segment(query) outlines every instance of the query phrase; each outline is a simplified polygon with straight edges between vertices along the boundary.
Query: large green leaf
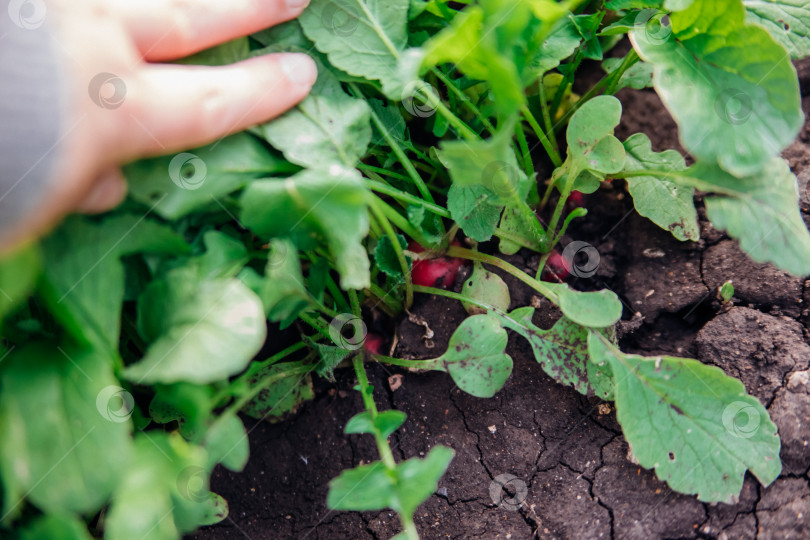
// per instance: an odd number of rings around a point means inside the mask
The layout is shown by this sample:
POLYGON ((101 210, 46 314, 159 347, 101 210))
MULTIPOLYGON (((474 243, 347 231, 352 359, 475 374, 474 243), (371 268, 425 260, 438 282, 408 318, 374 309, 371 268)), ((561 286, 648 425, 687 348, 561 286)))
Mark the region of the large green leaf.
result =
POLYGON ((595 292, 583 292, 572 289, 565 283, 544 283, 543 285, 552 291, 557 297, 555 302, 560 308, 565 316, 575 323, 592 328, 604 328, 612 325, 620 319, 622 311, 622 304, 616 294, 608 290, 603 290, 595 292))
POLYGON ((482 185, 476 184, 465 186, 455 183, 450 188, 447 195, 447 207, 453 219, 461 228, 464 233, 474 240, 481 242, 488 241, 495 232, 504 206, 497 204, 497 197, 490 191, 482 185))
POLYGON ((0 259, 0 321, 18 306, 25 302, 33 289, 42 271, 42 256, 38 245, 33 244, 22 247, 0 259))
POLYGON ((265 138, 291 162, 306 167, 325 169, 333 165, 354 167, 365 154, 371 139, 371 124, 370 107, 365 101, 351 97, 342 89, 338 80, 327 70, 322 69, 309 96, 297 106, 278 118, 258 128, 265 138))
POLYGON ((737 176, 753 174, 794 140, 803 122, 797 78, 788 54, 762 27, 745 23, 745 12, 741 0, 718 2, 711 0, 695 0, 687 9, 670 15, 671 29, 655 18, 631 31, 631 39, 640 56, 655 66, 654 86, 679 125, 681 138, 685 148, 698 159, 718 163, 726 170, 737 176))
POLYGON ((573 54, 581 42, 582 38, 573 23, 572 18, 564 18, 558 22, 539 50, 534 60, 533 64, 539 73, 544 73, 559 66, 560 62, 573 54))
POLYGON ((295 318, 305 309, 313 303, 312 299, 305 285, 297 250, 291 241, 284 239, 273 239, 270 244, 270 251, 260 295, 269 320, 276 322, 289 321, 295 318))
POLYGON ((288 369, 283 363, 266 366, 252 366, 244 377, 250 387, 263 386, 258 395, 243 407, 242 412, 254 418, 271 422, 277 422, 295 412, 301 404, 314 398, 311 375, 311 369, 307 368, 288 369))
POLYGON ((139 384, 170 383, 183 381, 205 384, 223 380, 243 370, 263 345, 266 334, 266 323, 261 300, 238 279, 197 280, 193 273, 184 268, 171 270, 165 278, 152 282, 139 299, 138 326, 145 339, 152 342, 142 360, 126 368, 125 377, 139 384))
POLYGON ((24 497, 46 513, 78 513, 93 514, 106 502, 127 467, 131 449, 130 435, 132 427, 129 417, 132 405, 132 396, 118 386, 112 372, 112 360, 93 351, 38 343, 11 352, 2 362, 0 400, 0 469, 4 488, 3 515, 8 517, 20 513, 24 497))
POLYGON ((519 166, 511 145, 511 133, 511 129, 501 129, 491 139, 471 142, 460 140, 443 142, 438 153, 440 159, 447 169, 454 184, 463 187, 481 185, 495 196, 495 200, 491 200, 490 204, 517 206, 525 201, 530 185, 529 179, 519 166))
POLYGON ((124 268, 119 257, 139 252, 180 253, 188 252, 189 247, 181 237, 166 227, 143 216, 119 215, 97 222, 81 217, 72 217, 43 242, 44 264, 43 294, 57 319, 77 338, 111 351, 117 351, 124 289, 124 268))
POLYGON ((420 504, 430 496, 437 488, 438 481, 446 470, 454 455, 454 451, 447 447, 435 446, 424 459, 414 458, 398 464, 394 470, 390 471, 380 462, 360 466, 343 472, 331 482, 326 504, 333 509, 363 511, 391 508, 401 514, 410 516, 420 504))
POLYGON ((810 55, 810 2, 806 0, 743 0, 746 10, 746 21, 762 25, 772 36, 790 52, 792 58, 799 59, 810 55))
MULTIPOLYGON (((694 189, 686 186, 681 186, 666 177, 653 175, 647 176, 633 176, 627 178, 628 188, 633 198, 634 205, 639 214, 648 218, 665 230, 669 230, 678 240, 699 240, 699 228, 697 220, 697 213, 694 203, 694 189)), ((686 169, 685 160, 676 150, 668 150, 658 153, 652 151, 650 140, 645 134, 637 133, 628 138, 624 143, 626 153, 625 172, 634 172, 648 170, 671 171, 686 169)))
POLYGON ((341 285, 345 288, 366 288, 370 281, 369 262, 366 250, 362 243, 369 231, 369 219, 366 204, 368 191, 362 179, 356 171, 333 167, 328 170, 307 170, 285 180, 263 180, 252 183, 244 192, 241 199, 242 208, 241 221, 255 233, 265 237, 291 237, 301 249, 312 249, 321 241, 326 244, 335 260, 335 265, 341 276, 341 285))
POLYGON ((408 38, 407 28, 408 12, 411 2, 407 0, 313 0, 299 19, 305 34, 313 41, 318 49, 327 55, 331 64, 354 76, 378 80, 382 83, 383 91, 390 99, 401 100, 408 84, 417 79, 421 56, 417 49, 407 50, 408 38))
POLYGON ((774 481, 781 471, 779 456, 780 443, 776 430, 765 409, 756 398, 747 395, 741 382, 724 374, 720 368, 705 365, 695 360, 669 357, 646 358, 622 353, 596 334, 590 334, 589 349, 595 361, 606 361, 611 365, 615 383, 615 401, 618 419, 635 458, 643 467, 655 469, 657 476, 675 490, 686 494, 697 494, 701 501, 733 503, 742 487, 745 472, 748 468, 765 486, 774 481))
POLYGON ((810 236, 799 211, 797 181, 784 160, 780 158, 773 158, 762 171, 752 176, 740 178, 733 177, 716 166, 699 163, 688 170, 689 176, 700 181, 694 184, 701 190, 716 193, 705 198, 708 217, 717 228, 726 230, 730 236, 739 240, 741 248, 758 262, 770 262, 798 276, 810 275, 810 236))
POLYGON ((613 135, 614 129, 620 122, 622 110, 620 101, 612 96, 598 96, 593 98, 580 107, 571 117, 566 135, 568 145, 568 155, 572 162, 571 166, 578 172, 585 170, 603 174, 617 173, 622 170, 625 160, 625 151, 620 141, 613 135))
POLYGON ((441 362, 460 389, 476 397, 492 397, 505 383, 512 371, 513 362, 510 356, 504 352, 507 344, 507 335, 497 317, 489 315, 475 315, 465 319, 451 336, 447 351, 435 361, 441 362))
POLYGON ((154 433, 149 435, 138 435, 135 440, 135 458, 129 465, 127 473, 118 485, 109 510, 105 518, 105 540, 129 540, 136 538, 143 540, 178 540, 182 534, 211 521, 209 517, 217 501, 208 490, 209 471, 206 467, 206 453, 202 448, 188 444, 177 434, 154 433))
POLYGON ((124 171, 129 183, 129 191, 133 199, 153 208, 155 213, 169 220, 178 219, 192 212, 209 208, 215 211, 222 211, 220 198, 243 187, 253 179, 290 172, 293 167, 264 147, 257 138, 246 133, 240 133, 225 138, 209 145, 174 155, 141 160, 126 166, 124 171))
POLYGON ((574 388, 579 392, 586 395, 596 395, 604 399, 610 399, 612 395, 612 381, 608 376, 589 360, 588 345, 588 337, 592 330, 577 324, 564 317, 560 318, 550 330, 543 330, 531 323, 535 308, 527 307, 517 309, 507 315, 499 316, 503 325, 521 335, 530 343, 536 359, 546 373, 558 382, 574 388))
POLYGON ((49 514, 38 518, 27 525, 24 529, 19 531, 19 540, 93 540, 85 524, 77 518, 72 516, 59 514, 49 514))

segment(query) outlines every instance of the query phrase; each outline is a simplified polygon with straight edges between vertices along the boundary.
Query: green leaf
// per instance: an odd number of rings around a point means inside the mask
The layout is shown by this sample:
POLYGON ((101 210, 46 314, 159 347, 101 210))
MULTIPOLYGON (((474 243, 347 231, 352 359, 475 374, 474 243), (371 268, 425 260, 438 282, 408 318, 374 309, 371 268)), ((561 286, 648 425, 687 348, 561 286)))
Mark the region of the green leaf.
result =
MULTIPOLYGON (((640 90, 652 86, 653 65, 642 61, 638 61, 623 73, 617 85, 616 90, 627 87, 640 90)), ((619 67, 622 62, 622 58, 607 58, 602 62, 602 66, 606 73, 609 74, 619 67)))
POLYGON ((208 488, 209 472, 205 467, 205 452, 202 448, 190 445, 177 434, 152 433, 135 436, 135 458, 128 466, 126 475, 118 485, 109 510, 105 517, 105 540, 130 540, 135 537, 144 540, 177 540, 183 532, 188 532, 210 521, 212 502, 208 488))
POLYGON ((250 259, 244 244, 220 231, 211 230, 204 233, 203 241, 206 247, 205 253, 196 257, 185 263, 187 265, 192 265, 196 266, 201 279, 233 277, 238 274, 250 259))
POLYGON ((93 540, 85 524, 74 516, 58 514, 50 514, 36 518, 23 529, 19 531, 19 540, 93 540))
POLYGON ((741 490, 746 469, 750 469, 764 486, 773 482, 782 470, 779 455, 780 443, 776 430, 765 409, 756 398, 747 395, 741 382, 724 374, 720 368, 705 365, 695 360, 669 357, 644 358, 640 356, 624 354, 593 333, 589 339, 589 350, 596 361, 609 361, 614 375, 617 417, 634 456, 641 466, 655 469, 657 476, 678 492, 697 495, 701 501, 733 503, 741 490))
POLYGON ((494 234, 504 207, 496 202, 497 197, 485 187, 476 184, 465 186, 454 183, 450 188, 447 195, 447 207, 453 219, 467 236, 479 242, 488 241, 494 234))
POLYGON ((408 39, 407 27, 410 0, 313 0, 299 19, 305 34, 313 41, 318 49, 327 55, 331 64, 354 76, 380 81, 387 97, 394 100, 401 100, 407 84, 417 79, 421 55, 415 50, 406 50, 408 39))
POLYGON ((570 17, 576 30, 583 39, 581 50, 584 58, 601 61, 603 57, 602 48, 597 33, 602 20, 604 16, 604 12, 599 11, 590 14, 572 15, 570 17))
POLYGON ((165 278, 152 282, 138 301, 138 323, 140 331, 147 340, 152 341, 142 360, 126 368, 124 374, 126 378, 140 384, 169 383, 184 381, 200 384, 205 384, 223 380, 243 370, 265 342, 266 324, 261 300, 238 279, 197 280, 188 269, 180 268, 171 271, 165 278))
POLYGON ((688 175, 700 181, 696 185, 699 189, 717 194, 704 198, 708 217, 717 228, 726 230, 730 236, 739 240, 741 248, 757 262, 769 262, 798 276, 810 275, 810 236, 799 211, 797 180, 783 159, 774 157, 757 175, 741 178, 733 177, 716 166, 698 163, 688 171, 688 175))
POLYGON ((333 165, 354 167, 365 154, 371 139, 371 118, 369 105, 363 101, 349 96, 341 87, 340 83, 328 70, 322 69, 309 96, 297 106, 281 116, 258 128, 264 137, 291 162, 309 168, 328 168, 333 165))
POLYGON ((210 48, 194 54, 183 59, 176 61, 176 63, 190 65, 196 65, 219 66, 231 64, 247 59, 250 53, 249 39, 246 37, 241 37, 210 48))
POLYGON ((564 315, 577 324, 592 328, 603 328, 611 326, 621 317, 622 305, 616 294, 608 290, 603 290, 596 292, 582 292, 571 289, 565 283, 543 283, 546 287, 552 290, 557 296, 557 303, 564 315))
POLYGON ((446 470, 454 455, 453 449, 441 446, 435 446, 424 459, 414 458, 397 465, 396 469, 390 471, 380 462, 360 466, 343 472, 330 482, 327 504, 330 509, 364 511, 390 508, 404 515, 409 515, 437 489, 438 481, 446 470))
POLYGON ((35 286, 42 271, 42 256, 38 245, 32 244, 18 249, 2 258, 0 262, 0 321, 20 305, 25 302, 35 286))
POLYGON ((255 418, 268 421, 272 423, 282 420, 295 412, 302 403, 314 399, 311 377, 308 371, 290 370, 283 364, 276 364, 248 371, 248 383, 253 387, 260 384, 266 385, 265 378, 273 378, 273 382, 261 390, 257 396, 242 408, 241 412, 255 418))
POLYGON ((44 298, 57 319, 77 339, 100 347, 110 352, 117 351, 124 289, 124 269, 119 257, 141 252, 181 254, 188 251, 189 247, 181 237, 166 227, 142 216, 118 215, 96 222, 80 217, 69 217, 58 230, 43 241, 44 274, 41 286, 44 298))
POLYGON ((699 160, 720 164, 722 168, 737 176, 753 174, 794 140, 803 123, 798 84, 795 71, 785 50, 762 27, 746 24, 742 0, 731 0, 721 3, 710 0, 695 0, 687 10, 671 14, 671 29, 656 19, 631 31, 631 38, 640 56, 655 66, 654 86, 679 125, 681 139, 686 149, 699 160))
POLYGON ((378 413, 372 420, 370 412, 363 412, 356 415, 350 419, 346 426, 345 431, 348 434, 373 434, 378 431, 381 433, 382 437, 386 439, 404 423, 407 417, 404 412, 396 410, 387 410, 378 413))
MULTIPOLYGON (((671 232, 675 237, 682 241, 689 240, 698 241, 700 233, 694 201, 694 188, 679 185, 666 177, 653 175, 649 176, 633 176, 626 179, 629 191, 633 198, 635 207, 639 214, 650 219, 660 227, 671 232)), ((624 144, 627 154, 624 171, 631 172, 648 170, 671 171, 686 169, 684 158, 675 150, 669 150, 659 153, 652 152, 650 139, 645 134, 637 133, 628 138, 624 144)))
POLYGON ((579 45, 582 39, 571 18, 564 18, 559 21, 544 42, 538 52, 532 64, 537 70, 539 74, 544 73, 559 66, 560 62, 573 54, 579 45))
POLYGON ((305 341, 318 353, 319 362, 315 369, 317 375, 326 379, 331 382, 335 382, 334 371, 338 366, 342 362, 353 352, 353 349, 322 344, 305 338, 305 341))
POLYGON ((167 156, 141 160, 126 166, 124 172, 128 180, 129 192, 133 199, 151 208, 158 215, 169 220, 176 220, 195 211, 209 209, 222 212, 221 198, 247 185, 253 179, 291 172, 295 168, 269 151, 257 138, 245 133, 232 135, 212 144, 185 152, 167 156))
POLYGON ((546 373, 559 383, 572 387, 584 395, 596 395, 604 399, 610 399, 612 395, 612 381, 610 377, 598 369, 590 360, 588 349, 588 340, 591 330, 575 323, 564 317, 560 318, 550 330, 543 330, 531 323, 535 308, 528 307, 517 309, 507 315, 499 317, 505 327, 513 330, 525 338, 531 346, 537 361, 546 373))
MULTIPOLYGON (((374 251, 374 257, 379 269, 387 275, 396 278, 401 278, 403 275, 401 267, 389 236, 384 236, 379 239, 374 251)), ((400 246, 403 250, 407 248, 407 239, 402 235, 397 233, 397 239, 400 246)), ((410 261, 410 257, 405 259, 410 261)))
POLYGON ((294 318, 309 306, 313 305, 313 300, 305 286, 297 250, 290 240, 275 239, 270 242, 270 250, 260 294, 268 319, 273 322, 287 321, 294 318))
POLYGON ((187 439, 194 439, 205 432, 214 406, 214 392, 211 387, 196 385, 188 383, 178 383, 170 385, 159 385, 155 387, 155 395, 149 405, 149 415, 157 423, 166 424, 177 420, 179 427, 179 432, 187 439))
MULTIPOLYGON (((481 303, 492 306, 498 310, 503 311, 508 310, 511 300, 509 289, 501 277, 494 273, 487 271, 481 264, 476 264, 472 274, 465 282, 462 288, 462 294, 481 303)), ((478 306, 465 302, 461 302, 467 312, 472 315, 486 313, 486 310, 478 306)))
POLYGON ((519 166, 511 145, 511 129, 502 128, 491 139, 479 141, 456 141, 442 142, 438 156, 448 170, 453 183, 461 187, 476 185, 483 186, 497 198, 489 203, 515 207, 525 201, 530 185, 529 179, 519 166))
POLYGON ((355 171, 332 167, 328 171, 312 170, 304 171, 285 180, 263 180, 254 182, 246 189, 241 198, 242 209, 240 221, 257 234, 264 237, 286 236, 292 238, 301 249, 312 249, 321 241, 326 244, 335 260, 336 269, 341 273, 341 285, 346 289, 361 289, 369 286, 370 280, 369 262, 366 250, 362 243, 369 231, 369 219, 366 205, 368 190, 359 174, 355 171))
POLYGON ((577 171, 588 170, 598 173, 607 174, 616 173, 622 170, 625 160, 625 150, 621 143, 613 134, 614 129, 620 122, 622 110, 620 101, 612 96, 598 96, 588 101, 577 110, 571 117, 566 135, 569 157, 572 161, 572 165, 577 171))
MULTIPOLYGON (((387 104, 381 100, 371 99, 368 102, 374 112, 380 119, 386 131, 396 140, 402 142, 407 142, 406 129, 406 122, 399 108, 392 104, 387 104)), ((386 140, 377 128, 376 125, 372 125, 373 130, 372 137, 372 141, 375 145, 382 146, 387 146, 388 144, 386 140)))
POLYGON ((810 55, 810 14, 806 0, 743 0, 746 10, 746 21, 757 24, 765 28, 773 38, 788 50, 793 59, 799 59, 810 55))
POLYGON ((241 419, 234 415, 229 415, 217 419, 205 436, 203 444, 207 451, 207 469, 212 469, 216 464, 220 463, 231 471, 239 472, 243 470, 249 458, 249 440, 241 419))
POLYGON ((507 344, 507 334, 496 317, 487 315, 474 315, 464 320, 452 335, 446 353, 435 360, 442 363, 460 389, 476 397, 492 397, 504 384, 511 373, 513 365, 511 357, 504 352, 507 344))
POLYGON ((0 378, 2 389, 0 396, 0 473, 4 485, 3 514, 7 517, 18 514, 22 507, 23 499, 28 499, 45 513, 95 513, 107 500, 126 468, 131 451, 131 425, 129 418, 133 403, 132 396, 118 385, 112 373, 112 360, 93 351, 67 347, 63 348, 41 342, 12 351, 4 360, 0 378))

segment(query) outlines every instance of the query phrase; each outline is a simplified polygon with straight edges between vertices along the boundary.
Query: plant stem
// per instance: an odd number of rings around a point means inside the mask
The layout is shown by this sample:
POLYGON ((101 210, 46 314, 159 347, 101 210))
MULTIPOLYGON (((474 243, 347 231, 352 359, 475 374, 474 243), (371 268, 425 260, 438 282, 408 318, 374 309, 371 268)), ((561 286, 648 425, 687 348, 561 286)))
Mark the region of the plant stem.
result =
POLYGON ((371 356, 375 360, 386 364, 413 369, 428 371, 430 370, 439 371, 446 371, 443 362, 437 360, 439 359, 425 360, 411 360, 395 358, 383 355, 376 354, 371 356))
MULTIPOLYGON (((382 135, 386 142, 391 148, 422 196, 430 202, 434 202, 433 198, 427 186, 415 168, 413 164, 394 137, 393 137, 377 114, 372 110, 370 110, 371 119, 374 124, 382 135)), ((358 87, 354 83, 350 83, 349 87, 357 98, 362 98, 362 94, 358 87)))
POLYGON ((369 197, 369 207, 386 233, 391 243, 404 277, 406 299, 405 297, 405 309, 409 308, 412 304, 413 300, 413 284, 412 284, 410 267, 406 259, 396 233, 381 207, 381 201, 375 197, 369 197))
POLYGON ((438 79, 442 81, 449 90, 469 109, 491 134, 495 133, 495 129, 491 122, 486 118, 480 110, 469 98, 465 93, 461 90, 442 72, 437 68, 433 68, 431 71, 438 79))
POLYGON ((397 189, 391 186, 375 181, 369 181, 367 184, 371 190, 387 195, 395 199, 421 206, 435 214, 445 218, 450 218, 451 215, 449 211, 435 204, 427 202, 415 196, 397 189))
POLYGON ((544 123, 544 133, 547 134, 549 140, 559 159, 560 158, 558 145, 551 119, 545 90, 545 86, 541 77, 539 81, 539 97, 542 114, 542 118, 544 123))
MULTIPOLYGON (((358 386, 366 409, 370 415, 373 421, 379 414, 373 398, 373 390, 369 383, 367 375, 364 367, 362 355, 356 355, 353 359, 353 364, 358 381, 358 386)), ((381 458, 386 468, 392 471, 396 469, 396 463, 387 440, 375 426, 374 431, 374 435, 381 458)))
POLYGON ((611 80, 606 89, 604 94, 613 95, 616 91, 616 87, 620 81, 625 72, 639 60, 639 56, 633 48, 626 54, 618 68, 610 74, 611 80))
POLYGON ((426 245, 422 242, 427 242, 424 238, 420 231, 415 228, 411 223, 398 212, 379 198, 375 198, 379 208, 382 210, 387 219, 402 231, 408 236, 414 239, 421 244, 426 245))
POLYGON ((552 218, 549 225, 549 234, 554 235, 566 201, 570 194, 573 186, 574 181, 581 171, 573 167, 569 167, 564 186, 560 191, 560 197, 555 208, 552 218))
POLYGON ((535 171, 528 143, 524 132, 522 123, 517 123, 515 126, 515 130, 516 136, 520 150, 521 160, 523 163, 524 170, 530 178, 534 176, 535 171))
POLYGON ((402 306, 391 299, 389 294, 377 284, 372 282, 369 287, 368 292, 378 299, 380 302, 390 310, 392 317, 402 311, 402 306))
MULTIPOLYGON (((451 246, 448 250, 448 255, 452 257, 458 257, 470 260, 486 263, 501 269, 512 275, 532 288, 537 291, 557 305, 560 303, 557 295, 543 283, 535 279, 511 264, 496 257, 456 246, 451 246)), ((423 292, 422 288, 418 289, 415 286, 413 290, 423 292)), ((464 301, 468 301, 465 296, 464 301)))
POLYGON ((317 317, 315 317, 303 312, 299 314, 299 319, 300 319, 311 327, 324 337, 331 340, 331 336, 329 334, 328 327, 323 324, 317 317))
POLYGON ((524 105, 521 110, 524 117, 540 141, 555 166, 558 167, 562 165, 562 161, 559 154, 551 144, 549 138, 540 126, 528 107, 529 106, 524 105))

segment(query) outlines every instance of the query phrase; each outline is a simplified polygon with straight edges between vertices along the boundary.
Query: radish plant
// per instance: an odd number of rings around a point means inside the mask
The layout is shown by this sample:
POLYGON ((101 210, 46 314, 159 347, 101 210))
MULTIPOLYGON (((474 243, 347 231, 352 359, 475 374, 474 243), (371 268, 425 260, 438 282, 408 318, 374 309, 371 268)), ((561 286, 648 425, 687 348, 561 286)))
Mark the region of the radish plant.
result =
POLYGON ((327 504, 334 509, 363 511, 391 508, 402 518, 402 538, 417 538, 413 511, 430 496, 454 456, 451 448, 437 447, 424 457, 397 463, 387 438, 406 421, 404 413, 376 409, 365 361, 447 373, 463 391, 482 398, 494 396, 511 374, 514 365, 506 350, 508 330, 526 340, 547 375, 585 395, 612 401, 635 460, 678 491, 708 502, 734 502, 748 469, 765 486, 780 474, 780 440, 766 410, 738 381, 695 360, 664 356, 647 358, 620 352, 614 330, 623 306, 610 290, 581 292, 567 278, 591 275, 560 242, 572 220, 584 218, 602 183, 623 178, 638 212, 683 242, 699 240, 694 190, 703 192, 708 217, 756 261, 769 262, 797 275, 810 274, 810 237, 799 213, 796 179, 779 153, 794 139, 803 122, 797 78, 790 59, 810 55, 810 14, 779 2, 687 0, 477 0, 313 0, 300 19, 194 56, 190 63, 224 63, 279 51, 307 52, 319 65, 319 78, 309 98, 275 121, 182 154, 129 164, 130 196, 120 208, 100 218, 71 217, 42 242, 8 256, 0 267, 3 360, 0 364, 0 476, 3 486, 2 527, 17 527, 22 538, 110 538, 171 539, 227 516, 227 503, 208 489, 208 477, 217 464, 240 471, 248 458, 247 434, 238 413, 273 422, 283 420, 313 396, 312 377, 333 379, 335 368, 353 368, 364 407, 346 426, 346 433, 373 435, 381 460, 345 471, 331 482, 327 504), (385 355, 379 335, 367 344, 364 318, 375 309, 392 317, 407 316, 416 294, 438 295, 461 301, 470 314, 454 332, 448 350, 430 360, 406 360, 385 355), (692 166, 675 149, 655 153, 644 133, 621 140, 613 133, 623 114, 617 90, 653 86, 675 119, 692 166), (512 275, 559 308, 563 316, 548 330, 534 325, 534 306, 509 311, 510 293, 493 269, 512 275), (585 60, 602 62, 605 75, 581 96, 571 90, 585 60), (539 253, 540 266, 530 275, 504 259, 522 249, 539 253), (621 57, 604 57, 626 35, 633 47, 621 57), (462 286, 455 277, 465 263, 473 271, 462 286))

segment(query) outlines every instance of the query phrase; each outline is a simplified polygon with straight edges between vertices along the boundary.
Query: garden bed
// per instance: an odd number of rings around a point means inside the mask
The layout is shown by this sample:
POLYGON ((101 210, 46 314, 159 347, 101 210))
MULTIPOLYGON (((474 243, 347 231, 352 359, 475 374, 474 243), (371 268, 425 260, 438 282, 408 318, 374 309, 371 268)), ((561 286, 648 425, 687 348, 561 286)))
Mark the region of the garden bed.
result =
MULTIPOLYGON (((422 538, 761 538, 807 538, 810 534, 810 349, 806 336, 805 282, 768 265, 755 264, 725 235, 712 228, 701 211, 701 242, 680 242, 639 215, 620 184, 588 197, 589 218, 571 227, 568 237, 595 245, 601 257, 598 274, 574 285, 585 290, 609 287, 620 295, 626 308, 619 329, 621 350, 648 356, 662 354, 697 358, 743 380, 747 390, 766 406, 782 438, 782 475, 765 489, 748 474, 737 504, 706 504, 672 491, 651 472, 632 464, 611 404, 559 385, 542 372, 526 341, 511 335, 508 353, 516 360, 513 376, 493 399, 478 399, 460 391, 445 373, 417 374, 378 365, 368 367, 379 407, 405 411, 409 419, 390 439, 397 461, 422 456, 439 443, 457 452, 437 491, 417 512, 415 519, 422 538), (506 485, 507 494, 490 495, 494 477, 508 473, 525 483, 525 492, 517 481, 506 485), (716 296, 719 285, 731 279, 735 287, 734 307, 723 306, 716 296)), ((343 426, 362 406, 351 370, 337 370, 337 383, 318 382, 315 401, 305 404, 294 418, 278 424, 249 423, 251 458, 243 474, 217 469, 212 478, 212 490, 223 495, 231 505, 229 518, 190 537, 200 540, 250 537, 254 540, 285 538, 390 538, 401 529, 393 511, 352 513, 330 511, 325 505, 328 483, 343 470, 378 458, 371 438, 343 434, 343 426)), ((435 334, 432 348, 425 347, 424 329, 403 318, 397 322, 397 357, 430 358, 445 350, 450 336, 467 314, 456 300, 418 295, 411 312, 425 319, 435 334)), ((620 139, 641 130, 650 136, 656 151, 678 146, 676 126, 653 91, 619 93, 625 109, 617 134, 620 139)), ((810 133, 806 124, 798 140, 783 153, 800 181, 810 175, 810 133)), ((510 309, 533 304, 533 291, 504 274, 513 294, 510 309)), ((537 255, 522 252, 507 260, 524 269, 537 268, 537 255)), ((549 327, 555 316, 546 302, 543 310, 540 326, 549 327)), ((810 196, 802 191, 801 203, 806 223, 810 196)), ((810 99, 804 98, 803 110, 810 110, 810 99)))

